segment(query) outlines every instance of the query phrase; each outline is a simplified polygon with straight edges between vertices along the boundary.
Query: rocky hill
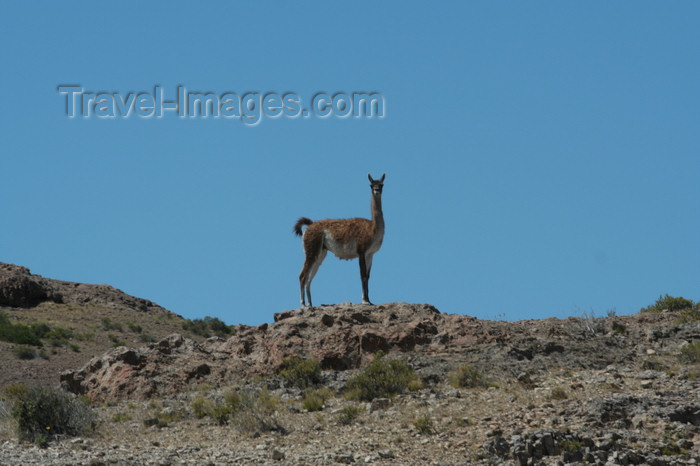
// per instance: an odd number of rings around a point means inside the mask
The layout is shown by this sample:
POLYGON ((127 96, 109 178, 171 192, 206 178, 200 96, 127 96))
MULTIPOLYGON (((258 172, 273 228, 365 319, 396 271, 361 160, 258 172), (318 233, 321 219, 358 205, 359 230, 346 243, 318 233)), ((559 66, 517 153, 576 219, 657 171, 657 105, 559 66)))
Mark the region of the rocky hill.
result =
MULTIPOLYGON (((272 434, 263 442, 244 436, 237 441, 241 451, 221 456, 231 462, 260 463, 288 460, 288 464, 366 461, 390 464, 499 464, 609 463, 614 464, 693 464, 700 456, 700 372, 696 364, 685 364, 679 357, 685 344, 700 341, 699 322, 679 323, 680 313, 665 312, 616 317, 553 319, 512 322, 482 321, 469 316, 443 314, 430 305, 392 303, 375 306, 345 304, 275 313, 274 322, 256 327, 239 326, 235 335, 227 339, 212 338, 201 343, 175 335, 141 348, 116 348, 80 368, 61 374, 64 388, 100 401, 169 399, 186 411, 203 389, 215 400, 225 387, 265 385, 291 404, 282 421, 293 431, 286 435, 272 434), (349 377, 371 362, 378 350, 408 362, 423 380, 423 389, 382 404, 367 403, 364 424, 351 429, 332 424, 335 416, 350 404, 341 397, 327 402, 322 415, 298 411, 305 393, 279 380, 279 367, 287 357, 309 358, 320 362, 323 372, 322 385, 341 395, 349 377), (447 384, 450 375, 462 367, 472 367, 488 381, 487 386, 459 389, 447 384), (415 422, 422 414, 436 424, 433 434, 421 433, 415 422), (319 446, 310 439, 325 439, 319 446)), ((188 458, 205 459, 197 453, 179 451, 188 458)), ((226 435, 212 427, 213 435, 226 435)))
MULTIPOLYGON (((229 338, 194 339, 176 332, 151 343, 117 346, 61 373, 60 381, 65 390, 91 398, 102 420, 98 436, 53 443, 46 449, 17 444, 8 427, 0 431, 0 464, 324 464, 360 462, 382 464, 640 464, 665 465, 698 464, 700 457, 700 322, 694 314, 666 311, 625 316, 585 317, 504 322, 443 313, 427 304, 389 303, 375 306, 347 304, 277 312, 271 323, 253 327, 238 325, 229 338), (421 382, 390 397, 365 400, 348 397, 350 385, 379 355, 413 369, 421 382), (279 371, 291 360, 318 362, 321 373, 306 386, 299 385, 279 371), (478 383, 461 383, 455 374, 467 373, 478 383)), ((44 301, 60 294, 65 306, 65 289, 44 287, 44 301)), ((21 293, 12 293, 15 306, 21 302, 21 293)))
POLYGON ((94 356, 103 353, 111 347, 122 345, 139 346, 151 341, 156 341, 174 332, 179 332, 194 338, 198 337, 182 330, 185 319, 148 300, 134 297, 110 286, 77 283, 46 278, 32 273, 25 267, 0 262, 0 317, 5 316, 7 325, 40 329, 42 337, 41 346, 20 344, 0 339, 0 387, 15 383, 23 383, 45 385, 58 385, 60 372, 82 366, 94 356))
POLYGON ((176 334, 154 344, 138 348, 116 348, 92 360, 81 369, 64 372, 60 378, 66 388, 97 400, 146 399, 155 395, 166 396, 203 382, 216 386, 225 386, 256 377, 273 376, 284 359, 290 357, 311 358, 320 362, 322 369, 332 372, 341 372, 362 367, 370 362, 378 351, 407 358, 425 382, 435 384, 445 380, 449 372, 466 363, 486 372, 493 380, 527 379, 534 385, 538 377, 561 371, 598 370, 625 361, 638 371, 661 355, 675 354, 683 342, 700 340, 700 325, 676 325, 677 315, 668 313, 646 314, 598 319, 581 318, 533 320, 514 322, 479 320, 470 316, 442 314, 431 305, 391 303, 374 306, 345 304, 287 311, 274 315, 274 322, 254 327, 238 326, 236 334, 229 339, 213 338, 199 343, 176 334))

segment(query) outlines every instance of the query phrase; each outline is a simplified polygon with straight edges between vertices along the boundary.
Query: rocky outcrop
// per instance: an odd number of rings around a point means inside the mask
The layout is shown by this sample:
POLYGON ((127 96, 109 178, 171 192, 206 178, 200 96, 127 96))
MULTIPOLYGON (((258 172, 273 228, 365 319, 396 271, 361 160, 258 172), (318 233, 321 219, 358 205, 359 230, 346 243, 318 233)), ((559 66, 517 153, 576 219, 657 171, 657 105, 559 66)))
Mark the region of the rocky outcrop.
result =
POLYGON ((39 275, 31 274, 28 268, 0 262, 0 306, 19 308, 30 308, 47 301, 70 304, 84 304, 89 303, 114 308, 127 308, 144 312, 155 312, 168 313, 170 312, 148 300, 131 296, 109 285, 76 283, 45 278, 39 275))
POLYGON ((251 377, 274 375, 284 358, 292 356, 317 359, 325 371, 342 371, 358 368, 370 361, 378 351, 406 357, 426 383, 431 384, 445 380, 447 373, 465 362, 487 373, 494 379, 518 379, 523 385, 536 386, 539 378, 556 370, 601 369, 621 361, 639 358, 641 364, 648 349, 680 344, 700 337, 700 326, 696 323, 676 325, 674 316, 662 313, 589 320, 577 318, 514 322, 482 321, 469 316, 443 314, 432 306, 423 304, 392 303, 375 306, 346 304, 286 311, 274 315, 274 323, 252 327, 239 325, 230 339, 211 338, 200 344, 177 335, 139 349, 116 348, 92 360, 81 369, 64 372, 61 376, 62 385, 72 391, 100 400, 132 398, 142 399, 155 395, 166 396, 203 381, 212 387, 238 383, 251 377), (661 332, 668 337, 662 340, 656 338, 661 332))
MULTIPOLYGON (((89 394, 92 398, 103 400, 130 399, 146 399, 158 393, 175 393, 190 382, 212 374, 210 363, 211 354, 194 341, 175 334, 146 348, 133 349, 122 346, 114 348, 103 355, 94 358, 80 370, 63 372, 61 382, 66 389, 75 393, 89 394)), ((215 377, 223 378, 223 372, 215 375, 215 377)))
POLYGON ((210 384, 216 386, 233 383, 253 376, 273 374, 284 358, 295 356, 317 359, 325 370, 345 370, 359 367, 379 350, 387 352, 408 352, 420 347, 428 347, 438 333, 438 325, 444 322, 444 316, 431 306, 401 303, 373 306, 346 304, 282 312, 275 315, 275 322, 254 327, 238 325, 235 335, 226 340, 214 337, 200 344, 175 334, 157 343, 138 349, 116 348, 92 360, 81 369, 63 372, 60 383, 68 390, 102 400, 132 398, 146 398, 155 394, 163 395, 176 392, 191 383, 205 379, 210 384))
POLYGON ((32 275, 26 267, 16 266, 9 264, 0 263, 0 305, 12 307, 33 307, 44 301, 50 300, 57 302, 62 302, 62 297, 53 290, 45 286, 41 281, 41 277, 32 275))

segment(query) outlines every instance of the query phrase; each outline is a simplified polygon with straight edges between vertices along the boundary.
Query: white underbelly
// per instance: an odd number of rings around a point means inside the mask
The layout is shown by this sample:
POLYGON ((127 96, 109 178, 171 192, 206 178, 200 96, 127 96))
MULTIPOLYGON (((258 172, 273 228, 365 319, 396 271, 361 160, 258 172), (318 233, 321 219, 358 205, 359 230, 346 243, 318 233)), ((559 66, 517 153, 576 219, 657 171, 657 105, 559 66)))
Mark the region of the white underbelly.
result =
POLYGON ((347 259, 345 260, 353 259, 358 257, 356 243, 355 239, 345 244, 334 239, 330 233, 325 232, 324 237, 324 246, 336 256, 341 259, 347 259))

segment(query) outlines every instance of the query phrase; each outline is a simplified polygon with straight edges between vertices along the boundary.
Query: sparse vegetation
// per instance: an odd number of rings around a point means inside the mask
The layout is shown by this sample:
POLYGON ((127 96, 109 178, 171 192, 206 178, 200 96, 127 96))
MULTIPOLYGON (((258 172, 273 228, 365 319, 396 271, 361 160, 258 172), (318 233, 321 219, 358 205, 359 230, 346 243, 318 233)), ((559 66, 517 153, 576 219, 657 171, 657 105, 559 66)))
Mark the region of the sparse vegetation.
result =
POLYGON ((286 429, 279 422, 277 415, 279 408, 279 398, 270 394, 266 388, 255 392, 231 389, 224 394, 223 400, 212 400, 201 395, 192 402, 192 412, 199 419, 209 416, 219 424, 222 425, 231 423, 243 431, 248 433, 274 431, 286 433, 286 429))
POLYGON ((682 362, 692 364, 700 362, 700 342, 695 342, 683 345, 680 349, 680 358, 682 362))
POLYGON ((122 422, 132 420, 132 416, 130 414, 126 413, 117 413, 112 417, 112 421, 115 422, 122 422))
POLYGON ((150 427, 155 426, 159 428, 163 428, 168 427, 170 423, 180 420, 184 417, 184 413, 178 410, 174 410, 169 408, 165 408, 167 409, 157 410, 152 416, 146 417, 143 421, 144 427, 150 427))
POLYGON ((622 323, 617 321, 613 321, 612 324, 612 329, 615 333, 623 335, 626 333, 626 326, 622 323))
POLYGON ((693 322, 700 321, 700 302, 696 302, 694 307, 685 309, 680 312, 679 323, 688 323, 693 322))
POLYGON ((197 335, 207 338, 214 336, 225 338, 229 337, 235 333, 235 327, 227 324, 215 317, 206 316, 202 319, 186 320, 182 325, 183 329, 197 335))
POLYGON ((139 341, 145 343, 152 343, 156 341, 156 338, 155 338, 149 334, 144 333, 140 333, 142 334, 139 334, 139 341))
POLYGON ((654 304, 641 309, 640 312, 661 312, 666 310, 669 311, 682 311, 688 309, 697 309, 697 303, 695 303, 691 300, 686 299, 682 297, 673 297, 668 294, 659 297, 654 304))
POLYGON ((116 331, 123 332, 123 325, 119 322, 114 322, 107 317, 103 317, 101 321, 99 329, 105 331, 116 331))
POLYGON ((279 376, 289 384, 303 389, 318 384, 321 380, 321 367, 318 361, 310 358, 304 359, 296 357, 283 359, 279 369, 279 376))
POLYGON ((258 432, 267 432, 274 431, 282 433, 286 433, 287 429, 281 424, 278 418, 277 413, 279 409, 279 398, 269 393, 268 389, 262 389, 256 392, 250 392, 243 390, 232 393, 236 394, 229 403, 235 400, 232 421, 241 431, 249 433, 258 432))
POLYGON ((214 409, 216 405, 211 399, 206 398, 202 395, 199 395, 192 403, 191 407, 194 414, 196 418, 201 419, 207 416, 210 416, 214 409))
POLYGON ((228 423, 229 417, 230 415, 238 404, 238 399, 234 396, 228 394, 224 398, 223 402, 216 402, 201 395, 193 401, 192 406, 193 413, 199 420, 207 416, 208 416, 215 420, 219 425, 224 425, 228 423))
POLYGON ((325 387, 318 390, 309 391, 308 390, 303 399, 302 404, 303 409, 311 412, 316 411, 322 410, 326 399, 330 397, 331 391, 325 387))
POLYGON ((90 332, 86 332, 82 333, 76 333, 75 335, 75 339, 79 341, 86 342, 94 342, 95 340, 95 334, 90 332))
POLYGON ((342 425, 347 425, 352 424, 365 410, 361 406, 345 406, 337 415, 338 422, 342 425))
POLYGON ((474 388, 485 387, 488 385, 482 373, 468 364, 464 364, 451 373, 448 377, 448 379, 451 385, 457 388, 474 388))
POLYGON ((594 311, 586 312, 586 311, 581 312, 581 317, 577 321, 582 331, 586 334, 590 336, 594 336, 598 334, 602 334, 606 332, 605 318, 600 318, 596 317, 594 311))
POLYGON ((413 422, 414 427, 418 430, 419 433, 426 435, 431 435, 435 433, 434 424, 432 419, 429 415, 425 414, 424 415, 417 417, 413 422))
POLYGON ((38 327, 12 323, 8 317, 4 313, 0 312, 0 340, 3 341, 24 345, 43 346, 38 333, 44 327, 38 327))
POLYGON ((41 337, 47 339, 49 344, 54 347, 61 347, 69 344, 69 340, 73 338, 73 332, 69 330, 62 328, 58 327, 53 327, 41 337))
POLYGON ((130 321, 128 323, 127 321, 127 326, 131 332, 139 334, 142 333, 143 329, 141 326, 130 321))
POLYGON ((120 339, 117 335, 112 334, 108 334, 108 337, 111 342, 113 347, 125 346, 125 342, 120 339))
POLYGON ((17 430, 20 441, 29 441, 44 447, 52 439, 59 435, 77 436, 86 434, 95 430, 97 418, 88 403, 82 398, 76 398, 60 390, 41 387, 28 387, 17 385, 8 388, 3 392, 3 397, 11 402, 11 415, 17 423, 17 430))
POLYGON ((566 390, 562 387, 555 387, 552 391, 550 397, 555 400, 563 400, 568 398, 568 396, 566 390))
POLYGON ((578 440, 568 440, 564 439, 566 440, 561 440, 558 444, 559 448, 563 451, 570 452, 576 452, 580 450, 583 446, 582 442, 578 440))
POLYGON ((13 348, 13 352, 14 356, 18 358, 18 359, 27 360, 35 359, 38 355, 36 351, 32 348, 28 346, 24 345, 18 345, 13 348))
POLYGON ((379 397, 391 397, 404 392, 421 388, 422 384, 412 367, 402 360, 394 359, 387 362, 382 361, 384 355, 381 351, 376 354, 372 363, 347 382, 348 398, 365 401, 369 401, 379 397))

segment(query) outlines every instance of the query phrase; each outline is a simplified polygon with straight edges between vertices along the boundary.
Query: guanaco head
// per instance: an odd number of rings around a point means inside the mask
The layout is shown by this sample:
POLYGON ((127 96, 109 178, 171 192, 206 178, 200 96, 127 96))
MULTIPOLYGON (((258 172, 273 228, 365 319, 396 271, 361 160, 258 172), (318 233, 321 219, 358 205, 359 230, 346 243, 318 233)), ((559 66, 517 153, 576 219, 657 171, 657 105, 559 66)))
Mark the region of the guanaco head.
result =
POLYGON ((385 174, 383 174, 379 180, 374 180, 371 175, 372 174, 368 174, 368 178, 370 182, 370 186, 372 190, 372 194, 376 196, 381 195, 383 187, 383 183, 385 178, 385 174))

